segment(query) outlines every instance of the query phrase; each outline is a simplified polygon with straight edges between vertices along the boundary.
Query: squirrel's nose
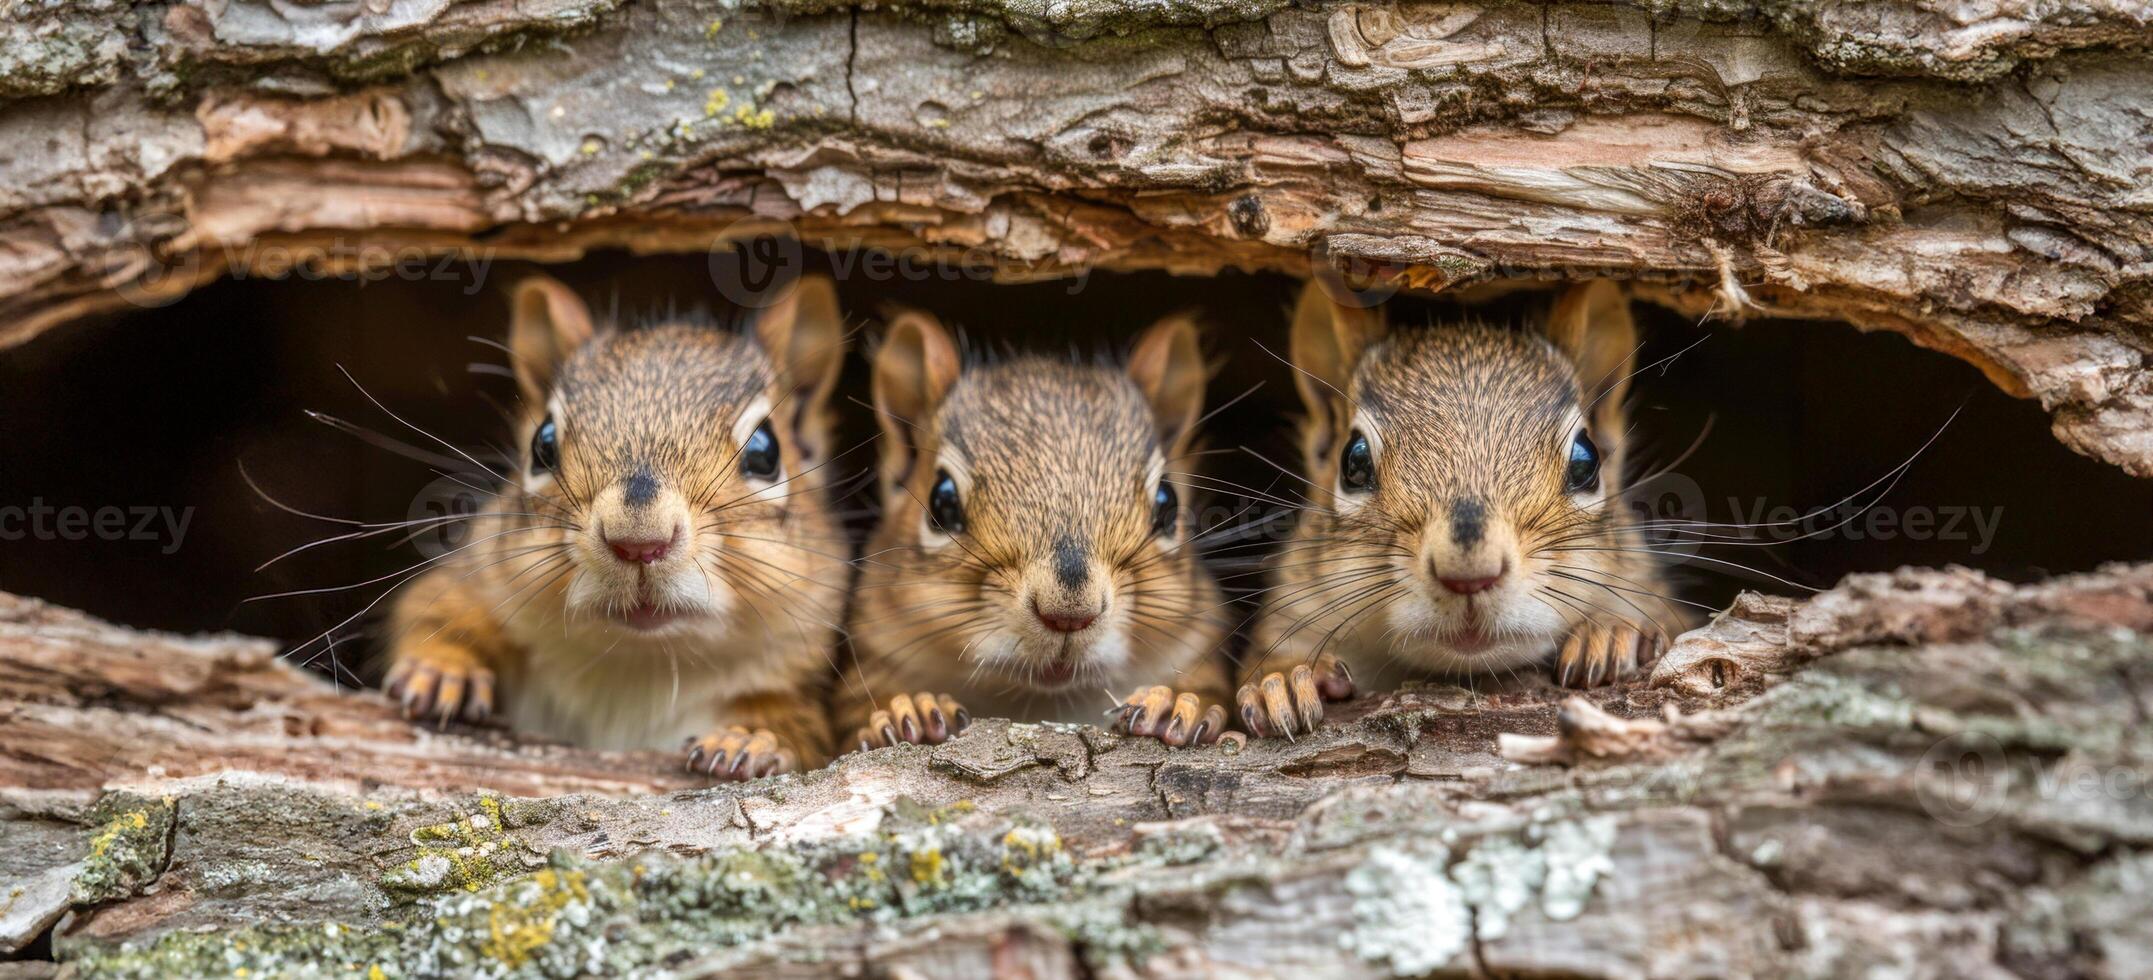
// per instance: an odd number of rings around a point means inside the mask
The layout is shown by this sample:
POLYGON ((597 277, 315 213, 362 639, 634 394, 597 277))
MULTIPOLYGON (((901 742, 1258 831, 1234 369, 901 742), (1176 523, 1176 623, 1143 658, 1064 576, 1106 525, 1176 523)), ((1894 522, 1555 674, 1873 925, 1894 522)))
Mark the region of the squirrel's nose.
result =
POLYGON ((1439 578, 1439 583, 1449 592, 1461 595, 1469 595, 1481 592, 1494 587, 1501 581, 1502 575, 1474 578, 1439 578))
POLYGON ((677 532, 673 535, 665 538, 606 537, 606 543, 614 555, 623 562, 639 564, 652 564, 664 559, 679 536, 677 532))
POLYGON ((1073 633, 1081 631, 1096 621, 1101 611, 1097 609, 1082 610, 1048 609, 1040 606, 1036 600, 1033 603, 1033 611, 1042 624, 1052 631, 1064 633, 1073 633))
POLYGON ((1429 570, 1432 576, 1448 592, 1459 595, 1472 595, 1489 590, 1500 584, 1509 569, 1506 560, 1489 575, 1482 570, 1448 569, 1437 568, 1431 561, 1429 570))

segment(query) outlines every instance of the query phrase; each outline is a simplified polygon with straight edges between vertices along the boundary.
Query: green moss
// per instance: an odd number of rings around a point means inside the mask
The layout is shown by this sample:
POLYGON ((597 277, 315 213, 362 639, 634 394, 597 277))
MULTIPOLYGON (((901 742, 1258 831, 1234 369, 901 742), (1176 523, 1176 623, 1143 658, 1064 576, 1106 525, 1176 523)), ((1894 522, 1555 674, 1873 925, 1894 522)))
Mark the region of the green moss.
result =
POLYGON ((89 839, 82 870, 73 883, 71 900, 80 905, 127 897, 155 878, 165 865, 176 811, 172 799, 151 800, 116 792, 101 799, 91 814, 98 827, 89 839))

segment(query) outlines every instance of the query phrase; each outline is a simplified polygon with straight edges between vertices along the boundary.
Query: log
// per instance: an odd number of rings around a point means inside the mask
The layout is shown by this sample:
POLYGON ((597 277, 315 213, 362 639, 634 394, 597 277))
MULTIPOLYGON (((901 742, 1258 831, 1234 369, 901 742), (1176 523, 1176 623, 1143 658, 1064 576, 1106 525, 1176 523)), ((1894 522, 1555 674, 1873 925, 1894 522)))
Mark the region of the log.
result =
POLYGON ((1453 290, 1542 278, 1630 277, 1646 297, 1701 317, 1811 317, 1891 331, 1979 366, 2003 391, 2040 400, 2063 443, 2142 476, 2153 476, 2153 173, 2143 163, 2153 132, 2152 8, 2135 2, 1947 4, 1931 0, 1490 4, 929 0, 866 4, 837 1, 402 0, 324 5, 248 0, 15 4, 0 21, 0 348, 98 311, 162 304, 226 273, 283 274, 294 260, 344 273, 393 261, 399 249, 564 261, 597 246, 696 252, 747 235, 781 231, 835 251, 913 247, 990 265, 1005 280, 1108 270, 1359 269, 1393 288, 1453 290))
POLYGON ((1078 726, 981 721, 951 743, 850 755, 824 770, 736 785, 700 786, 661 754, 609 754, 531 743, 496 730, 407 726, 378 693, 346 690, 279 662, 266 641, 137 633, 24 598, 0 606, 0 942, 55 957, 15 966, 88 976, 566 976, 664 971, 680 976, 1843 976, 2141 976, 2153 967, 2153 799, 2143 761, 2153 750, 2153 566, 2135 564, 2015 588, 1960 568, 1862 575, 1803 602, 1749 596, 1675 646, 1649 680, 1575 699, 1537 679, 1481 690, 1431 684, 1347 703, 1311 738, 1175 750, 1078 726))

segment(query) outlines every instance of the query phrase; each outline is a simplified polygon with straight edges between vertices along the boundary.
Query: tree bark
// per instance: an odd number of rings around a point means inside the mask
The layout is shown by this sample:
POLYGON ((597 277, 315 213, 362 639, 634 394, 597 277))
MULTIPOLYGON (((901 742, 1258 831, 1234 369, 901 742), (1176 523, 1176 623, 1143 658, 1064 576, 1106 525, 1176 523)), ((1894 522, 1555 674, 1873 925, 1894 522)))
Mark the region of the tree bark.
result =
POLYGON ((1814 317, 1894 331, 1980 366, 2001 389, 2041 400, 2060 440, 2139 475, 2153 476, 2153 168, 2153 65, 2144 3, 1916 0, 1492 4, 939 0, 861 6, 839 0, 759 0, 715 6, 679 0, 384 0, 367 4, 57 1, 15 5, 0 27, 0 346, 96 311, 163 302, 227 272, 272 273, 295 253, 344 270, 384 261, 383 245, 559 261, 598 246, 694 251, 742 234, 784 229, 831 248, 923 246, 988 262, 1011 280, 1093 269, 1286 270, 1349 260, 1423 291, 1534 277, 1638 278, 1647 297, 1699 315, 1814 317))
POLYGON ((1314 737, 1179 751, 1082 727, 983 721, 948 744, 852 755, 821 771, 739 785, 701 787, 663 754, 607 754, 522 743, 499 731, 410 727, 376 693, 339 691, 276 660, 264 641, 138 634, 26 599, 0 607, 0 944, 20 948, 48 929, 59 968, 84 976, 470 975, 557 976, 667 969, 680 976, 1394 976, 1488 974, 1607 976, 2141 976, 2153 968, 2153 797, 2143 760, 2153 755, 2153 564, 2011 587, 1961 569, 1860 576, 1806 602, 1751 596, 1677 644, 1645 683, 1569 699, 1540 680, 1479 691, 1431 685, 1344 704, 1314 737))

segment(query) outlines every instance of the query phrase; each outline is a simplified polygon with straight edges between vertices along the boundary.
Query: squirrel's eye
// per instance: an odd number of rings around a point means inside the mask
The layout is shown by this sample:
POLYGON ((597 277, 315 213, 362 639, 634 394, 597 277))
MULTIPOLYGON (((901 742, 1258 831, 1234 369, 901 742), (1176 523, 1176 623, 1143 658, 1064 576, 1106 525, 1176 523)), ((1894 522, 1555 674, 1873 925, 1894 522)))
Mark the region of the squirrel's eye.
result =
POLYGON ((1169 534, 1176 525, 1178 516, 1178 499, 1174 489, 1162 481, 1155 491, 1153 500, 1152 533, 1156 535, 1169 534))
POLYGON ((1566 493, 1576 494, 1595 490, 1599 487, 1601 459, 1599 450, 1587 433, 1579 431, 1571 442, 1565 474, 1566 482, 1566 493))
POLYGON ((928 511, 933 525, 944 534, 957 534, 964 530, 964 514, 957 487, 952 476, 945 470, 937 472, 937 479, 930 493, 928 511))
POLYGON ((1355 429, 1351 434, 1341 457, 1340 466, 1340 485, 1349 492, 1364 493, 1373 489, 1375 477, 1371 447, 1365 435, 1355 429))
POLYGON ((780 455, 778 441, 770 422, 765 419, 749 436, 740 451, 740 470, 743 475, 752 478, 765 479, 777 476, 780 466, 780 455))
POLYGON ((541 423, 533 435, 530 448, 531 467, 533 474, 555 471, 559 463, 558 433, 556 424, 549 414, 541 423))

